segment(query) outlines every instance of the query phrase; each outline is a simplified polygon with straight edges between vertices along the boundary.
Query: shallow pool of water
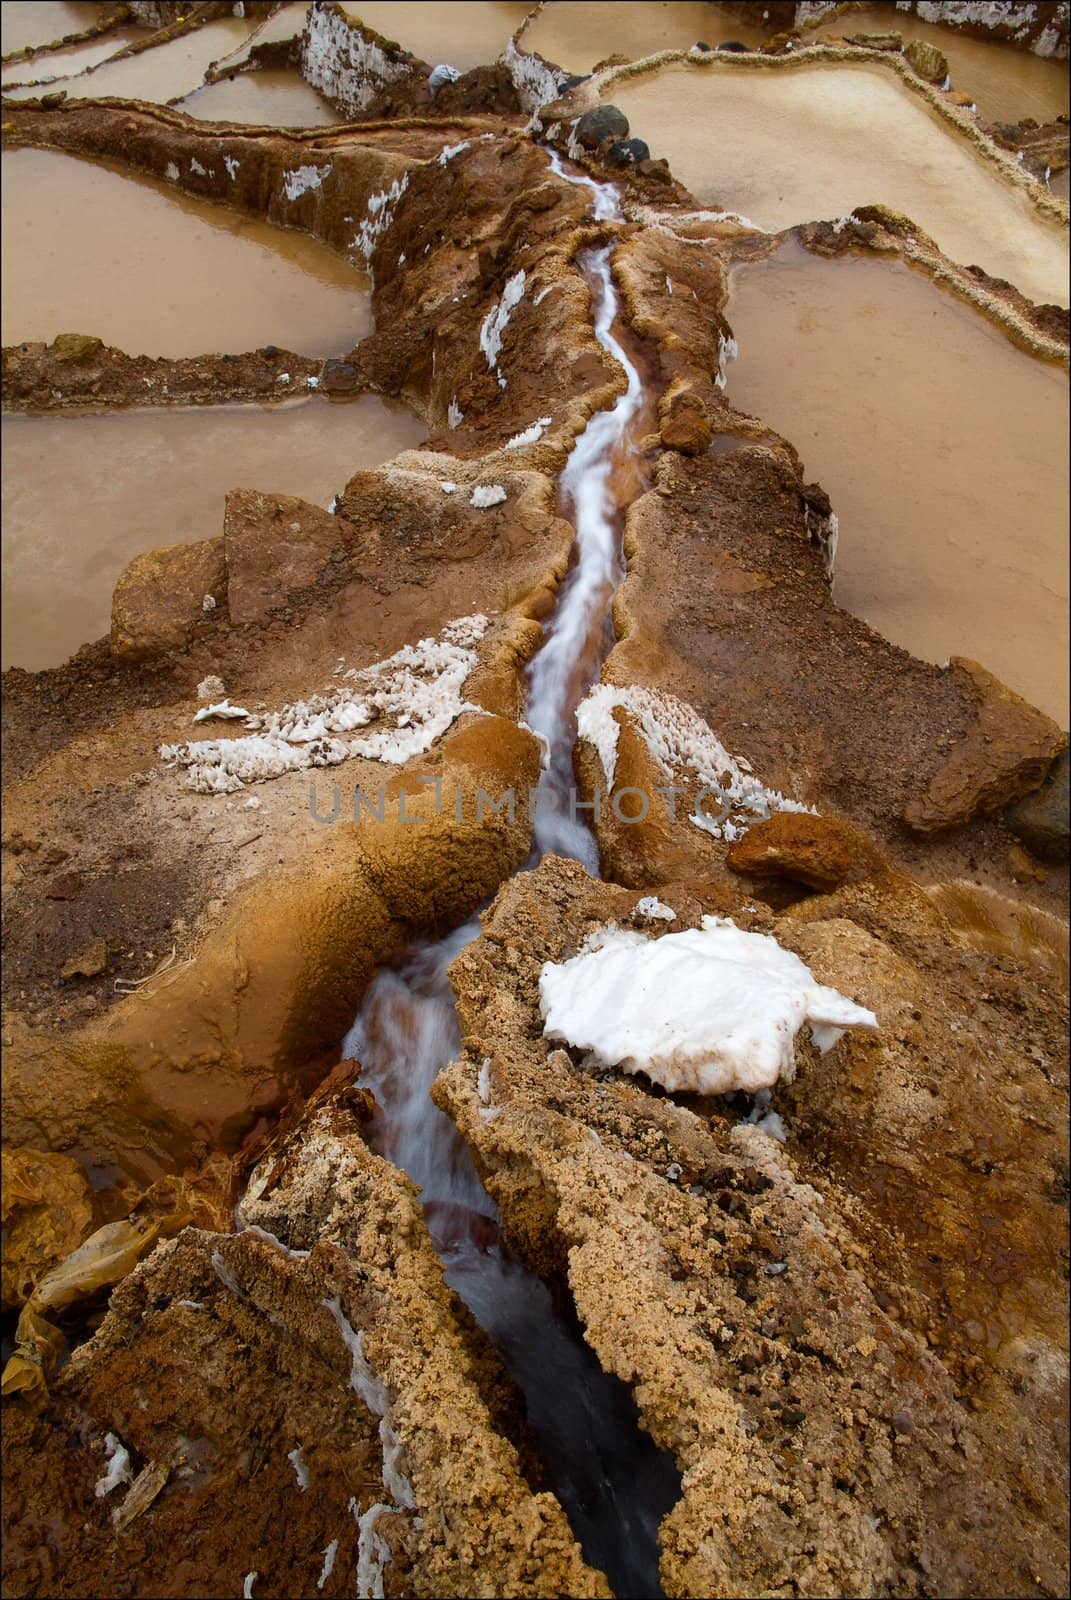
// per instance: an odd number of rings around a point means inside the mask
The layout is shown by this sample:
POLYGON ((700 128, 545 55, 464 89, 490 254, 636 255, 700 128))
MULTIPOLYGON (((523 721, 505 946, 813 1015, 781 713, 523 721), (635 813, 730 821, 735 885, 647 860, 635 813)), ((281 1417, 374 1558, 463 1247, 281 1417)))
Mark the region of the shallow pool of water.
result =
POLYGON ((343 3, 342 10, 432 65, 448 63, 462 72, 495 61, 532 7, 526 0, 453 0, 448 4, 416 0, 371 0, 367 3, 343 3))
POLYGON ((307 235, 242 216, 219 205, 186 197, 165 182, 129 177, 99 165, 49 151, 20 150, 3 153, 3 292, 2 343, 53 339, 58 332, 92 333, 130 354, 173 356, 249 351, 269 343, 312 356, 345 353, 371 329, 370 285, 343 257, 307 235))
POLYGON ((834 591, 838 603, 920 657, 940 663, 954 653, 973 657, 1067 727, 1068 484, 1067 480, 1068 380, 1063 370, 1024 355, 984 319, 906 266, 867 259, 823 260, 789 244, 770 260, 734 270, 727 314, 739 344, 739 358, 728 369, 728 398, 778 429, 800 452, 808 479, 818 479, 830 495, 841 526, 834 591))
POLYGON ((0 55, 28 47, 36 47, 57 41, 66 35, 84 31, 96 22, 103 8, 98 3, 63 3, 59 0, 0 0, 0 55))
MULTIPOLYGON (((250 21, 231 17, 218 19, 191 33, 118 61, 104 64, 62 85, 70 98, 119 97, 164 104, 189 92, 202 81, 208 65, 227 57, 243 47, 253 26, 250 21)), ((41 89, 11 89, 11 98, 27 98, 41 94, 41 89)))
POLYGON ((585 74, 614 54, 633 61, 663 50, 689 49, 697 40, 713 45, 731 39, 755 47, 769 36, 766 30, 740 21, 721 6, 704 3, 621 3, 617 0, 550 0, 527 28, 520 43, 523 49, 532 51, 575 74, 585 74))
MULTIPOLYGON (((115 31, 96 39, 61 50, 27 59, 23 58, 7 63, 0 71, 5 93, 10 84, 52 79, 64 80, 102 62, 131 42, 145 36, 140 30, 130 29, 115 31)), ((49 91, 42 87, 38 92, 43 94, 49 91)), ((67 87, 65 80, 57 87, 67 87)))
POLYGON ((379 464, 424 439, 424 425, 404 409, 388 407, 376 397, 365 396, 336 404, 316 398, 272 408, 243 406, 54 417, 7 416, 2 420, 3 548, 3 665, 38 669, 59 664, 80 646, 108 633, 113 585, 132 556, 146 549, 216 536, 222 532, 225 493, 236 486, 293 495, 326 507, 354 471, 379 464))
POLYGON ((1035 301, 1068 304, 1068 230, 1039 217, 1028 196, 1008 183, 886 69, 850 65, 706 68, 680 63, 610 85, 605 94, 629 116, 633 133, 647 141, 655 157, 667 157, 674 173, 704 205, 741 212, 761 227, 775 231, 802 221, 837 218, 864 204, 881 203, 908 216, 935 239, 947 256, 1009 280, 1035 301))
POLYGON ((293 69, 271 69, 248 72, 201 88, 178 104, 178 109, 197 119, 283 127, 302 127, 339 122, 339 115, 323 97, 293 69))
POLYGON ((983 120, 1016 123, 1028 116, 1043 123, 1069 111, 1069 79, 1067 63, 1041 57, 992 40, 980 39, 926 22, 913 13, 896 13, 875 7, 822 22, 813 34, 804 33, 804 43, 831 35, 847 37, 857 33, 899 32, 906 43, 915 38, 936 46, 948 59, 951 88, 971 95, 983 120))

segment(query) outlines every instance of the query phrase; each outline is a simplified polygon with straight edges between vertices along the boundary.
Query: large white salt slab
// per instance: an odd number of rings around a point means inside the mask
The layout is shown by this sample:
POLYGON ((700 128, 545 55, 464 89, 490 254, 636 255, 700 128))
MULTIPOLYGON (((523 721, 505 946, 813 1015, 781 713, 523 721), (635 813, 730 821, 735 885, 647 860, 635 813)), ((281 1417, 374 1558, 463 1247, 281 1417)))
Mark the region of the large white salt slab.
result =
POLYGON ((539 979, 545 1036, 589 1052, 595 1064, 643 1074, 672 1091, 721 1094, 736 1090, 754 1092, 795 1076, 794 1036, 807 1021, 820 1048, 828 1048, 847 1026, 878 1027, 876 1015, 831 988, 818 983, 804 962, 770 936, 742 931, 730 920, 706 916, 701 928, 650 939, 638 932, 611 927, 600 932, 580 954, 561 964, 545 963, 539 979))

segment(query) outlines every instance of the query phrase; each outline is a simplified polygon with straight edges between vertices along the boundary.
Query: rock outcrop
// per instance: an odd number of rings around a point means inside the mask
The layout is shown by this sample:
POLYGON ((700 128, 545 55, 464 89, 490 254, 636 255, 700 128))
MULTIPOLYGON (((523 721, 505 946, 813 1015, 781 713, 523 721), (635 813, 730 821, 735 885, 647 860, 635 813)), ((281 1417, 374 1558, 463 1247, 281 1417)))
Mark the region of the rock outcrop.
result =
MULTIPOLYGON (((673 1596, 791 1587, 802 1593, 914 1592, 919 1561, 934 1592, 1043 1587, 1058 1582, 1060 1422, 1050 1409, 1040 1438, 1035 1404, 1063 1362, 1057 1285, 1030 1306, 1018 1286, 1046 1269, 1063 1224, 1053 1185, 1060 1157, 1053 1113, 1058 1094, 1048 1079, 1063 1051, 1054 996, 1035 986, 1030 1023, 998 994, 984 1022, 959 987, 971 963, 949 958, 941 915, 911 886, 807 902, 805 919, 734 908, 740 924, 774 932, 822 978, 877 1010, 880 1031, 837 1043, 824 1058, 798 1040, 799 1079, 774 1102, 785 1114, 787 1146, 714 1103, 654 1096, 616 1072, 594 1074, 541 1038, 537 977, 544 961, 564 959, 601 923, 644 927, 636 893, 593 882, 574 864, 551 860, 501 890, 478 942, 454 962, 465 1051, 434 1091, 466 1133, 513 1247, 541 1270, 566 1274, 586 1336, 605 1365, 632 1385, 647 1430, 678 1457, 684 1497, 661 1526, 663 1586, 673 1596), (979 1253, 971 1274, 954 1273, 969 1232, 979 1253), (1025 1113, 1033 1132, 996 1154, 1025 1113), (1019 1475, 1026 1438, 1035 1464, 1029 1489, 1019 1475), (900 932, 912 895, 919 901, 910 937, 900 932), (978 1238, 979 1204, 993 1225, 978 1238)), ((701 883, 659 889, 681 928, 725 901, 701 883)), ((1007 994, 993 965, 987 979, 1007 994)))
POLYGON ((111 650, 114 656, 131 661, 145 660, 185 646, 189 642, 197 625, 226 601, 226 566, 223 540, 219 537, 144 552, 133 558, 117 583, 112 602, 111 650))

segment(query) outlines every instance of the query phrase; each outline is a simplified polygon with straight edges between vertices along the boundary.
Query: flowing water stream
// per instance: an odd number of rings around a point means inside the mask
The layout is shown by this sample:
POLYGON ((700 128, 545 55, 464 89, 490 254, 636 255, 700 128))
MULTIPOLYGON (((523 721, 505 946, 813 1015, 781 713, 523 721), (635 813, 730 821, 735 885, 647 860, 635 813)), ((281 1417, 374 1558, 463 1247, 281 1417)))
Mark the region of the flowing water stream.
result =
MULTIPOLYGON (((372 1145, 420 1184, 425 1215, 448 1280, 492 1340, 526 1399, 528 1420, 556 1491, 588 1561, 604 1570, 617 1596, 659 1596, 657 1527, 679 1496, 680 1480, 671 1456, 659 1451, 638 1424, 636 1407, 626 1386, 603 1371, 584 1339, 566 1295, 559 1305, 548 1286, 507 1253, 500 1242, 497 1209, 482 1185, 458 1129, 432 1102, 433 1081, 460 1049, 460 1033, 448 967, 480 931, 475 918, 440 941, 417 944, 399 969, 380 971, 367 993, 344 1052, 361 1063, 361 1082, 373 1091, 380 1109, 372 1125, 372 1145)), ((560 501, 577 528, 573 560, 527 680, 528 723, 548 741, 549 752, 539 790, 531 868, 547 850, 572 857, 597 874, 597 847, 587 828, 568 813, 577 702, 597 675, 608 646, 609 603, 622 574, 620 493, 635 487, 636 440, 645 401, 641 374, 612 329, 619 305, 610 270, 611 245, 588 251, 578 261, 591 289, 596 337, 627 375, 627 388, 610 409, 594 416, 578 439, 560 481, 560 501)), ((613 191, 569 174, 553 154, 550 162, 559 175, 591 189, 596 220, 618 217, 613 191)))

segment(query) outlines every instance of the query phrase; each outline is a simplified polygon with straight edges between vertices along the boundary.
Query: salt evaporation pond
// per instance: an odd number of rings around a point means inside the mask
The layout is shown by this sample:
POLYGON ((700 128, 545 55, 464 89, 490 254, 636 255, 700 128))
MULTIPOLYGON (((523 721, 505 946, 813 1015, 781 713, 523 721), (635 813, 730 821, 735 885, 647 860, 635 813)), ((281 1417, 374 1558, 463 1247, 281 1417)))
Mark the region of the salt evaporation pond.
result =
POLYGON ((201 88, 179 104, 177 109, 196 119, 278 127, 304 127, 336 123, 345 119, 294 69, 264 69, 243 73, 201 88))
MULTIPOLYGON (((182 97, 202 81, 208 65, 226 58, 242 48, 249 37, 253 23, 233 17, 215 20, 190 33, 118 61, 109 62, 61 84, 69 98, 121 97, 163 103, 182 97)), ((11 98, 31 98, 46 92, 38 88, 4 89, 11 98)), ((48 70, 45 57, 33 63, 33 74, 22 73, 23 77, 44 75, 48 70)), ((149 37, 148 31, 142 31, 141 38, 149 37)))
MULTIPOLYGON (((65 80, 59 87, 67 87, 66 76, 79 73, 106 60, 125 46, 145 36, 141 29, 114 30, 103 36, 80 44, 27 59, 23 58, 9 62, 0 69, 5 94, 9 85, 56 78, 65 80)), ((42 86, 36 93, 43 94, 49 91, 42 86)))
POLYGON ((729 39, 757 48, 769 35, 766 29, 743 22, 722 6, 705 3, 637 4, 619 0, 550 0, 525 29, 519 44, 524 51, 534 51, 573 74, 585 74, 612 55, 636 60, 661 51, 687 49, 699 41, 713 45, 729 39))
POLYGON ((1069 394, 1066 372, 1022 353, 981 316, 905 265, 865 259, 821 259, 790 243, 766 261, 733 270, 728 314, 740 353, 728 370, 728 395, 735 406, 758 415, 792 441, 803 459, 807 479, 818 479, 831 497, 840 525, 834 592, 837 602, 919 657, 940 663, 954 653, 974 658, 1067 727, 1068 484, 1066 466, 1069 394))
POLYGON ((340 255, 306 234, 266 224, 207 201, 195 200, 162 181, 129 177, 99 165, 49 151, 20 150, 3 153, 3 344, 52 339, 60 332, 91 333, 130 354, 178 357, 208 353, 249 351, 269 343, 312 357, 348 352, 371 328, 369 280, 340 255))
POLYGON ((79 646, 108 633, 113 585, 130 559, 145 549, 217 536, 222 532, 225 493, 236 486, 293 495, 326 507, 355 470, 374 466, 423 440, 425 426, 404 409, 388 407, 376 397, 366 396, 338 404, 315 398, 274 407, 237 406, 53 417, 6 416, 2 421, 3 547, 3 665, 37 670, 64 662, 79 646))
POLYGON ((805 221, 839 218, 860 205, 880 203, 911 218, 956 262, 981 265, 989 274, 1009 280, 1034 301, 1068 304, 1068 229, 1039 215, 1027 194, 1010 183, 888 69, 843 64, 758 66, 677 64, 610 83, 603 94, 629 117, 633 134, 647 141, 654 156, 667 158, 674 173, 705 206, 739 212, 770 232, 805 221))
POLYGON ((526 0, 453 0, 448 4, 401 0, 372 0, 368 3, 343 3, 343 11, 431 64, 448 63, 462 72, 495 61, 532 8, 526 0))
POLYGON ((804 43, 823 42, 830 36, 849 37, 856 34, 898 32, 906 43, 916 39, 935 46, 947 58, 952 90, 970 94, 983 120, 1016 123, 1028 115, 1043 124, 1069 111, 1069 76, 1066 62, 1047 58, 991 40, 981 39, 924 21, 915 14, 874 7, 824 20, 813 33, 804 32, 804 43))
POLYGON ((26 47, 37 47, 57 41, 66 35, 84 31, 95 24, 102 11, 101 5, 94 3, 64 3, 60 0, 3 0, 0 4, 0 53, 7 54, 26 47))

